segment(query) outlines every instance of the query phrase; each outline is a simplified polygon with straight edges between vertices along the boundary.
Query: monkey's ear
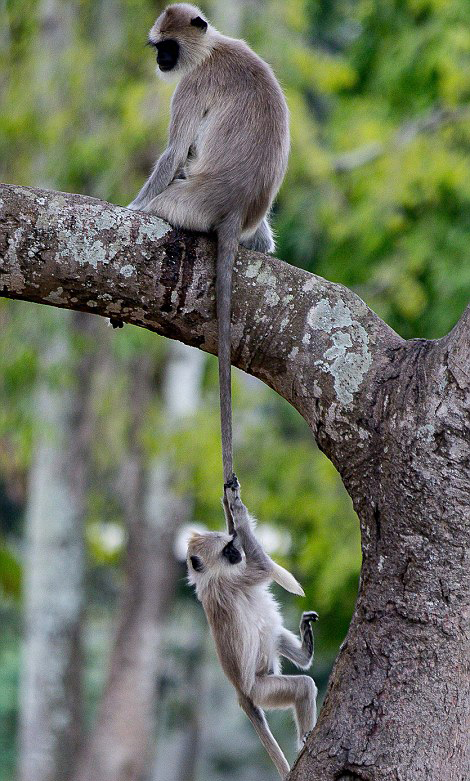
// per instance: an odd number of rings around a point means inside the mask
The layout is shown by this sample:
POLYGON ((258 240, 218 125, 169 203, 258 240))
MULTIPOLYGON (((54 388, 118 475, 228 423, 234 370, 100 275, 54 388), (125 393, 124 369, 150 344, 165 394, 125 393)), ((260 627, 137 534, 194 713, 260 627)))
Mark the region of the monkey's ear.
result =
POLYGON ((204 32, 206 32, 208 25, 206 21, 200 17, 199 16, 192 19, 191 20, 190 24, 200 29, 204 32))

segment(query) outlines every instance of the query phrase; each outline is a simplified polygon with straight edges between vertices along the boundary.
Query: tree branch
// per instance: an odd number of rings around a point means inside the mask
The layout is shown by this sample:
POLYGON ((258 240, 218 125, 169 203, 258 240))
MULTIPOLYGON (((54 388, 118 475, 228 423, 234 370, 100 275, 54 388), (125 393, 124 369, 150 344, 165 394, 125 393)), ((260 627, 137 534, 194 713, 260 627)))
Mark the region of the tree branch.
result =
MULTIPOLYGON (((6 185, 0 186, 0 295, 121 319, 216 354, 217 334, 214 300, 215 253, 212 239, 175 230, 157 218, 123 209, 88 197, 6 185)), ((363 396, 370 391, 371 381, 387 358, 387 350, 401 345, 401 339, 351 291, 273 258, 240 249, 234 273, 233 330, 233 364, 265 381, 299 410, 312 427, 320 445, 337 464, 344 459, 345 451, 363 451, 368 435, 363 413, 363 396)))

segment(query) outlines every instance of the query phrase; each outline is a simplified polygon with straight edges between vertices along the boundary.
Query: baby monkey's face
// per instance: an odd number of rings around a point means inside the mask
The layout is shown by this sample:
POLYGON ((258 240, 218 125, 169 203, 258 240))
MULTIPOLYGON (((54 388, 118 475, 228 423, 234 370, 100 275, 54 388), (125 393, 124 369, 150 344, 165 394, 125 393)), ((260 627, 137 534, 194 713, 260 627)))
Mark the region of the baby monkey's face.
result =
POLYGON ((242 562, 243 556, 238 543, 236 534, 232 535, 218 532, 209 532, 202 534, 194 532, 188 543, 187 563, 189 579, 194 585, 200 578, 227 572, 227 568, 232 568, 242 562))

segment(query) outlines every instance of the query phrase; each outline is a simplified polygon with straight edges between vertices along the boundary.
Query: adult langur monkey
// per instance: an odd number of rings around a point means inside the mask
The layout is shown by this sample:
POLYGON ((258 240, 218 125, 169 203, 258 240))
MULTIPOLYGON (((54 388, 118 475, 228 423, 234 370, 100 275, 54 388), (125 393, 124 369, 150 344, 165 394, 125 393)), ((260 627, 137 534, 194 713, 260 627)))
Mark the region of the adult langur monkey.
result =
MULTIPOLYGON (((172 99, 168 146, 157 162, 151 175, 129 208, 154 213, 176 226, 204 232, 215 231, 218 239, 217 266, 217 295, 219 375, 224 483, 229 485, 233 474, 231 397, 231 295, 233 265, 239 242, 249 248, 263 252, 273 252, 274 242, 267 215, 284 176, 287 164, 289 148, 288 109, 281 89, 270 67, 242 41, 226 37, 210 25, 197 7, 183 3, 169 6, 157 19, 149 34, 149 44, 155 48, 159 75, 181 77, 172 99)), ((229 531, 233 531, 233 521, 229 519, 229 531)))

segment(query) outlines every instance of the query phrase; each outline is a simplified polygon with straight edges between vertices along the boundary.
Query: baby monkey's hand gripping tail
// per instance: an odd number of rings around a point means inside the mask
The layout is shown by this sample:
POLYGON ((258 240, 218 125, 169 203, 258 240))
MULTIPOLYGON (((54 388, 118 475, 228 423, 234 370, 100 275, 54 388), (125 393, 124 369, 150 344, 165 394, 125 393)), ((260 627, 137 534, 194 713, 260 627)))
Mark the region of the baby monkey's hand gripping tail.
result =
POLYGON ((193 535, 189 543, 187 562, 190 582, 195 585, 197 595, 202 603, 214 637, 219 658, 225 673, 237 690, 240 705, 248 716, 282 778, 289 772, 289 766, 283 753, 270 731, 262 709, 293 707, 294 711, 300 748, 316 723, 316 688, 312 678, 305 675, 281 675, 279 656, 284 656, 302 669, 309 669, 313 656, 313 636, 311 624, 319 618, 314 611, 303 613, 300 625, 300 638, 284 628, 279 609, 269 590, 269 581, 274 580, 291 592, 304 595, 301 587, 291 574, 274 563, 262 548, 254 533, 255 524, 241 500, 238 483, 235 478, 225 490, 224 507, 233 517, 234 535, 214 532, 193 535))
MULTIPOLYGON (((210 25, 196 6, 182 3, 168 6, 156 21, 149 34, 149 44, 156 49, 159 76, 181 77, 172 99, 168 147, 157 162, 151 175, 129 208, 155 213, 175 226, 205 232, 215 230, 218 241, 217 268, 217 311, 219 331, 219 372, 224 483, 229 483, 233 472, 230 368, 231 364, 231 298, 233 265, 239 242, 252 249, 264 252, 274 251, 273 238, 267 215, 284 176, 289 152, 288 110, 282 91, 270 67, 242 41, 226 37, 210 25)), ((227 517, 229 531, 233 532, 230 511, 227 517)))

